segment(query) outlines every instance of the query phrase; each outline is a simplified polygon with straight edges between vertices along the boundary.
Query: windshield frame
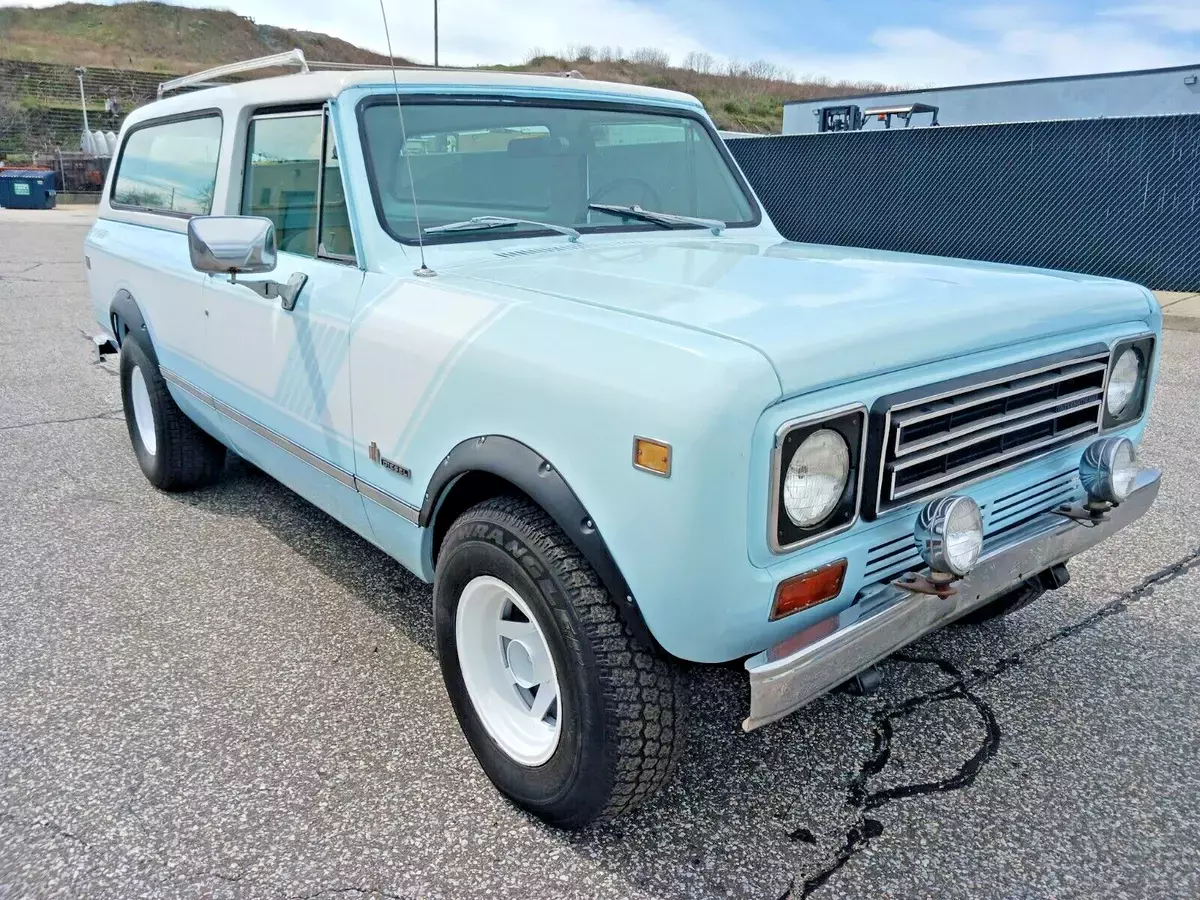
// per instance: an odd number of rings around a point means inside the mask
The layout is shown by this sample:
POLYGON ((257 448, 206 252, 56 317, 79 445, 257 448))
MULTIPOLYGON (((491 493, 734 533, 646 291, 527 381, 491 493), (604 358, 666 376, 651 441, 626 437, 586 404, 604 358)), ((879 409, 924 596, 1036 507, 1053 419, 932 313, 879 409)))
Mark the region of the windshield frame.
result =
MULTIPOLYGON (((725 143, 709 119, 699 109, 665 104, 579 99, 548 96, 520 96, 492 93, 421 93, 400 94, 399 104, 528 106, 632 113, 689 119, 699 125, 708 135, 750 208, 751 216, 749 220, 727 223, 727 229, 757 227, 764 221, 761 206, 725 143)), ((388 236, 404 246, 467 243, 558 235, 555 231, 532 227, 515 231, 495 228, 472 232, 456 232, 425 234, 422 241, 401 235, 392 226, 385 213, 366 128, 366 111, 381 105, 394 106, 398 101, 394 93, 374 92, 358 101, 356 108, 360 148, 377 221, 388 236)), ((689 231, 706 232, 704 228, 669 230, 652 222, 618 221, 611 224, 572 225, 584 235, 616 233, 669 232, 689 231)))

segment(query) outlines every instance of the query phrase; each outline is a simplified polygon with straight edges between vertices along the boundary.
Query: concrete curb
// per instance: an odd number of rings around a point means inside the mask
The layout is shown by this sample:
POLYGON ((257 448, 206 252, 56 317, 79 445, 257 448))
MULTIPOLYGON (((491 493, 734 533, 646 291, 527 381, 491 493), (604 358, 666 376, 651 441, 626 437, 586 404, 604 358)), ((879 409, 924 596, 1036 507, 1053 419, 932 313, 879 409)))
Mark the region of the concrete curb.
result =
POLYGON ((1200 296, 1199 292, 1155 291, 1155 297, 1163 311, 1163 327, 1167 330, 1193 332, 1200 333, 1200 306, 1196 306, 1200 296))
POLYGON ((1187 332, 1200 333, 1200 318, 1187 316, 1164 314, 1163 319, 1163 326, 1165 330, 1182 331, 1187 332))

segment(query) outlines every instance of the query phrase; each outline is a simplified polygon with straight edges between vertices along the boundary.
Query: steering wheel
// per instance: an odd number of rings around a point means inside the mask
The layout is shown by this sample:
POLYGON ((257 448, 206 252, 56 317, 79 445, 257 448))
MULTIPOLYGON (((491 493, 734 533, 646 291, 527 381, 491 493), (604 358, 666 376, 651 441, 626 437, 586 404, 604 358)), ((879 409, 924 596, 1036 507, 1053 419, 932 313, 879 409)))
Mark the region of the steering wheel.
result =
POLYGON ((653 211, 662 211, 662 201, 660 195, 652 185, 642 179, 634 177, 620 177, 606 183, 593 192, 587 199, 588 204, 594 203, 624 187, 631 187, 637 190, 642 196, 643 202, 635 204, 653 211))

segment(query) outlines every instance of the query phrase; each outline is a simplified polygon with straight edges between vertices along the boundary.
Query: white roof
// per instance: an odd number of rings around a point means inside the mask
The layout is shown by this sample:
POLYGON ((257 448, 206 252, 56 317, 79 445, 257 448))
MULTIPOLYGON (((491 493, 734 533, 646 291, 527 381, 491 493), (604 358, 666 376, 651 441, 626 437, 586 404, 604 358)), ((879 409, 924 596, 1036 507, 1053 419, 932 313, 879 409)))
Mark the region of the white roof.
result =
MULTIPOLYGON (((374 70, 318 71, 251 80, 178 94, 140 107, 129 115, 128 122, 189 112, 198 108, 280 104, 321 101, 335 97, 348 88, 368 85, 389 90, 392 86, 392 71, 387 69, 374 70)), ((396 68, 395 73, 402 92, 407 85, 487 88, 494 91, 509 88, 537 88, 577 97, 582 94, 619 94, 647 100, 699 106, 699 100, 685 93, 636 85, 548 75, 456 69, 412 69, 396 68)))

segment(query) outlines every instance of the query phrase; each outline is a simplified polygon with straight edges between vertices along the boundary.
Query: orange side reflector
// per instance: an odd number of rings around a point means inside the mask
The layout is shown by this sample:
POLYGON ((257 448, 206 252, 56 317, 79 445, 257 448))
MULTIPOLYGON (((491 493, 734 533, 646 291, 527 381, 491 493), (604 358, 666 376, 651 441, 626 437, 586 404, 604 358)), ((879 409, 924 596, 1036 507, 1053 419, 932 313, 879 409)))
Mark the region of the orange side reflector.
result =
POLYGON ((643 469, 665 476, 669 476, 671 471, 671 449, 670 445, 637 436, 634 443, 634 451, 633 466, 643 469))
POLYGON ((780 583, 777 590, 770 620, 776 620, 836 597, 840 594, 848 564, 844 558, 833 563, 788 579, 780 583))

